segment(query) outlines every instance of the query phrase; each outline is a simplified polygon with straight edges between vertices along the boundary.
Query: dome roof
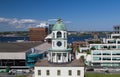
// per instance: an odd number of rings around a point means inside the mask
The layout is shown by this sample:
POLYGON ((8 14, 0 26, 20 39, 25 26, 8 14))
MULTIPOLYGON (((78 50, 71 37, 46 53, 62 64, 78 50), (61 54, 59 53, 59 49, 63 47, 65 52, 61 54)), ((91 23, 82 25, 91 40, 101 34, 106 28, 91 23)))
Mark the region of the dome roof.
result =
POLYGON ((65 31, 66 30, 65 26, 62 22, 61 19, 58 19, 56 23, 53 27, 52 29, 53 31, 58 30, 56 31, 60 30, 64 30, 65 31))

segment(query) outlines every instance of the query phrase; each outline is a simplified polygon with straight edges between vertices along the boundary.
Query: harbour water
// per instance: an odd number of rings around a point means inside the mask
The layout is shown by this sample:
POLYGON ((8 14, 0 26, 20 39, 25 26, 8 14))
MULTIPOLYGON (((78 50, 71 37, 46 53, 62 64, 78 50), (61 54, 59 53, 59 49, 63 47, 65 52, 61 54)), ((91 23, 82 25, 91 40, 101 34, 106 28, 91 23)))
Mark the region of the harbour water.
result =
MULTIPOLYGON (((17 42, 15 41, 20 40, 29 41, 29 37, 25 36, 21 36, 9 37, 5 37, 1 36, 0 38, 0 42, 17 42)), ((92 39, 94 37, 92 36, 68 36, 68 43, 71 43, 75 41, 83 41, 87 39, 92 39)), ((104 36, 99 36, 99 38, 102 38, 106 36, 104 36)))
POLYGON ((24 36, 20 37, 22 36, 9 37, 5 37, 1 36, 0 38, 0 42, 16 42, 18 40, 22 40, 29 41, 29 37, 24 36))

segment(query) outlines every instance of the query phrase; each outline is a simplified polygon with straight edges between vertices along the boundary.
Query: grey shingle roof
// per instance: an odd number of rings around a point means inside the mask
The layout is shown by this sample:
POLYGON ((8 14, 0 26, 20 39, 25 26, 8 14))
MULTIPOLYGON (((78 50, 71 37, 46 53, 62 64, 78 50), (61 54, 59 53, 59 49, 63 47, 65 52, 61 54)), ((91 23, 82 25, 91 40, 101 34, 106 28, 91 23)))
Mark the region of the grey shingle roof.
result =
POLYGON ((0 52, 22 52, 26 51, 31 48, 41 44, 40 42, 17 42, 13 43, 0 43, 0 52))
POLYGON ((84 66, 82 61, 80 60, 75 60, 77 59, 73 60, 72 62, 66 63, 60 64, 62 63, 58 64, 55 64, 51 63, 46 60, 42 60, 37 62, 35 65, 36 66, 43 67, 47 67, 45 66, 50 67, 83 67, 84 66))

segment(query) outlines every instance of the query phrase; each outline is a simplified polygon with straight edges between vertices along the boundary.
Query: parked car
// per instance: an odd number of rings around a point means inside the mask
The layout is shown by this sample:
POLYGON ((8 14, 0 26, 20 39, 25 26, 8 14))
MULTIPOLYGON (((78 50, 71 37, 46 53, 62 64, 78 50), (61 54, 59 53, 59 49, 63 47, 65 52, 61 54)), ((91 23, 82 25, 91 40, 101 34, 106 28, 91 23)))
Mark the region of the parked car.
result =
POLYGON ((15 75, 16 74, 16 70, 15 69, 11 69, 8 73, 8 74, 13 75, 15 75))
POLYGON ((109 70, 105 70, 105 73, 110 73, 109 70))
POLYGON ((94 69, 92 68, 87 68, 86 71, 94 71, 94 69))

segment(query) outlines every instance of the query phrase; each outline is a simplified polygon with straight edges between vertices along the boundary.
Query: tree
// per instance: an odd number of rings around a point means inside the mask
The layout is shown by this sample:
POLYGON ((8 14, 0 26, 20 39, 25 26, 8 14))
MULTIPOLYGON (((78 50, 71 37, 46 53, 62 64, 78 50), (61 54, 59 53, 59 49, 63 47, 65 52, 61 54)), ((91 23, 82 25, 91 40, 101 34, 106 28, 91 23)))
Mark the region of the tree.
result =
POLYGON ((6 72, 9 72, 10 68, 8 65, 6 68, 6 72))
POLYGON ((80 58, 84 63, 84 56, 81 56, 80 58))
POLYGON ((86 50, 87 55, 88 54, 91 54, 90 50, 86 50))
POLYGON ((80 60, 83 62, 84 66, 86 66, 85 61, 85 60, 84 56, 82 56, 81 55, 80 60))
POLYGON ((95 50, 97 49, 93 46, 92 48, 91 46, 91 50, 95 50))
POLYGON ((78 51, 80 54, 80 50, 78 45, 77 49, 77 53, 78 51))

